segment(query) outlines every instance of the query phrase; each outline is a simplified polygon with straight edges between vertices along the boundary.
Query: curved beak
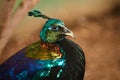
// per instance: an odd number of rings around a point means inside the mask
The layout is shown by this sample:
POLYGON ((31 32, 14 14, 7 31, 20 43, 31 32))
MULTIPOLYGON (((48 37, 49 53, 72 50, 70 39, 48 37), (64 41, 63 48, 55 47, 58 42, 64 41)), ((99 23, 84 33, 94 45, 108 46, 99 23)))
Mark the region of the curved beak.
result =
POLYGON ((63 27, 64 31, 64 35, 67 36, 71 36, 71 37, 75 38, 74 35, 74 33, 66 27, 63 27))

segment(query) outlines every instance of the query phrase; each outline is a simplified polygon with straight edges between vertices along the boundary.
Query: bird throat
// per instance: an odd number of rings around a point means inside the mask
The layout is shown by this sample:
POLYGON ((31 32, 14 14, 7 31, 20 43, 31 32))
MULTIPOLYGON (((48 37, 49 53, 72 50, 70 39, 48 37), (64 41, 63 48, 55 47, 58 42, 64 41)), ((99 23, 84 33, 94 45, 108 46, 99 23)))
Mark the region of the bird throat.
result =
POLYGON ((49 60, 54 59, 61 58, 62 54, 60 51, 60 47, 58 45, 51 43, 46 43, 42 41, 38 41, 38 42, 32 44, 28 47, 27 47, 25 51, 26 57, 33 58, 34 59, 45 60, 49 60))

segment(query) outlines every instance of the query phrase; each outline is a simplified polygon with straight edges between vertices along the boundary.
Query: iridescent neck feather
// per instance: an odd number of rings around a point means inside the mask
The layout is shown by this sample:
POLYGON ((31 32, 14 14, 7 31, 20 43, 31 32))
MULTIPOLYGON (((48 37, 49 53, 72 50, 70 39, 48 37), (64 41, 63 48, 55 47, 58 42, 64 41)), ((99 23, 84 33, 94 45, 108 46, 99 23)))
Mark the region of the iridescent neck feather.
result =
POLYGON ((42 41, 40 41, 38 42, 33 44, 26 48, 25 52, 27 57, 40 60, 47 60, 61 58, 62 54, 60 51, 60 47, 58 45, 50 43, 46 43, 42 41))

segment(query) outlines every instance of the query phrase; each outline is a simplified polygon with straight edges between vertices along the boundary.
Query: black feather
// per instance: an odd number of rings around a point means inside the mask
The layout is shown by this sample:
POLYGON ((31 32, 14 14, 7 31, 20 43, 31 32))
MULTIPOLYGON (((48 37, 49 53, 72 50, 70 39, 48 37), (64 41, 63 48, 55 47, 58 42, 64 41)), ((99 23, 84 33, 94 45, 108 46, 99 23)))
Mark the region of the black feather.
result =
POLYGON ((83 80, 85 72, 85 58, 84 53, 80 46, 79 46, 75 43, 72 41, 68 39, 63 39, 62 41, 58 43, 60 46, 64 51, 66 55, 65 54, 66 58, 66 64, 64 68, 63 67, 63 72, 61 76, 61 79, 59 80, 83 80))

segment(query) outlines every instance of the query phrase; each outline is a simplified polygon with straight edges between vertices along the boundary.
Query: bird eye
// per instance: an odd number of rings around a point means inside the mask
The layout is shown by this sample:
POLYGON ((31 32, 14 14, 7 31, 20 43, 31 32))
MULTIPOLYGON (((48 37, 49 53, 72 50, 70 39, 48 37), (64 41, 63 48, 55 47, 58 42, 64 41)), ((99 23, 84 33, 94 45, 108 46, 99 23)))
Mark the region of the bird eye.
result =
POLYGON ((56 31, 60 30, 59 29, 59 27, 57 26, 53 26, 49 27, 49 30, 56 31))

